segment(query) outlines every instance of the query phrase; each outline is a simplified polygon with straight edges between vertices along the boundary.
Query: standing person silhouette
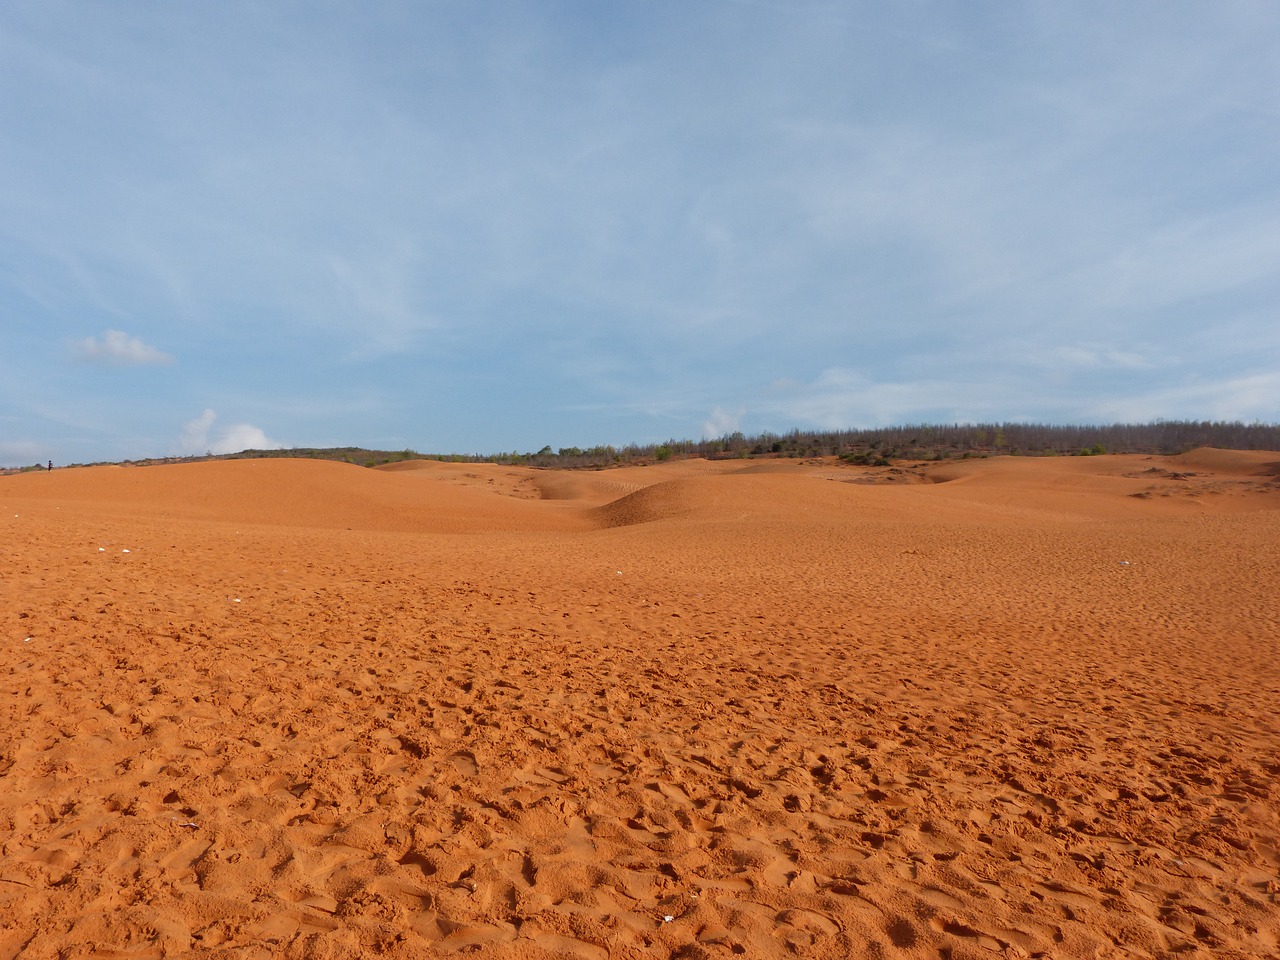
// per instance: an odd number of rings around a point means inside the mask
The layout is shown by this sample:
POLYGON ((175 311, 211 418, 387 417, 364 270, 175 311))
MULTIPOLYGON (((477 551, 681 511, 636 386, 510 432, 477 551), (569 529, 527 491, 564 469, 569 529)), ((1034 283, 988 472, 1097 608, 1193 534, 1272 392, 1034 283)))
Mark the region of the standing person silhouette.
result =
POLYGON ((47 468, 50 473, 53 470, 52 463, 51 459, 48 463, 47 468))

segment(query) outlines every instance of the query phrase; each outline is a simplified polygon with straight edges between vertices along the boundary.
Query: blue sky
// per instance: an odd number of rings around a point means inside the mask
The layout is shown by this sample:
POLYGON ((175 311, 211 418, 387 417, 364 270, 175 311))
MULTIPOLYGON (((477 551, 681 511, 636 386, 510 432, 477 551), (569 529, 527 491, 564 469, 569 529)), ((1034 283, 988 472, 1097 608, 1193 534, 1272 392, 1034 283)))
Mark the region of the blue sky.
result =
POLYGON ((357 445, 428 452, 489 452, 894 423, 1014 420, 1077 423, 1164 418, 1280 421, 1280 8, 1271 2, 836 2, 724 0, 187 3, 17 1, 0 9, 0 465, 113 460, 269 446, 357 445))

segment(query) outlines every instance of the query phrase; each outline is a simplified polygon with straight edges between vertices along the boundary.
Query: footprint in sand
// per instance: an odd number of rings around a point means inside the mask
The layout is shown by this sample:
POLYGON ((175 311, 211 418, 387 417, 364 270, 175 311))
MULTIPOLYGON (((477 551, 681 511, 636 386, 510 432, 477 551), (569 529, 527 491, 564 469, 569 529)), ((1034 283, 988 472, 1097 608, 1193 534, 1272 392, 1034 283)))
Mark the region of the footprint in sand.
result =
POLYGON ((562 935, 551 933, 539 933, 530 938, 541 948, 556 956, 579 958, 583 960, 609 960, 609 951, 602 947, 562 935))
POLYGON ((460 774, 466 777, 474 777, 478 775, 478 767, 475 756, 469 751, 461 751, 451 756, 450 760, 460 774))
POLYGON ((794 908, 783 911, 777 915, 776 921, 783 930, 789 928, 807 934, 813 944, 823 938, 833 936, 840 932, 841 927, 833 918, 814 911, 800 908, 794 908))
POLYGON ((472 952, 499 944, 513 942, 516 937, 516 930, 509 925, 496 926, 469 924, 456 924, 437 920, 441 928, 448 928, 449 932, 435 943, 436 947, 448 952, 472 952))
POLYGON ((933 887, 926 887, 917 892, 917 896, 922 900, 934 906, 952 910, 962 910, 965 906, 964 902, 946 891, 933 887))

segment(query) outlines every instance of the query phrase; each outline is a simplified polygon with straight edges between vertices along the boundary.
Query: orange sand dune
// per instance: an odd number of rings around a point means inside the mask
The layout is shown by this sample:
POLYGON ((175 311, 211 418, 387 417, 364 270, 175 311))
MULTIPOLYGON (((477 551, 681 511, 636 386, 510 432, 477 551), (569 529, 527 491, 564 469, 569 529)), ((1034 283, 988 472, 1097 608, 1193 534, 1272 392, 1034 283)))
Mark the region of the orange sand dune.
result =
POLYGON ((1178 457, 1009 458, 860 469, 834 461, 688 461, 587 473, 417 461, 375 469, 288 459, 61 471, 0 478, 0 957, 612 957, 1277 957, 1280 942, 1280 455, 1201 450, 1178 457))
POLYGON ((1007 457, 929 465, 927 479, 953 487, 946 493, 967 499, 1078 514, 1082 518, 1152 517, 1160 508, 1181 512, 1193 509, 1252 511, 1266 505, 1280 486, 1269 481, 1280 475, 1280 464, 1272 453, 1211 450, 1206 448, 1176 457, 1130 456, 1066 457, 1029 461, 1025 458, 1007 457))
MULTIPOLYGON (((25 474, 8 478, 15 496, 43 502, 71 501, 96 514, 325 528, 401 532, 472 532, 488 530, 560 528, 573 522, 543 508, 509 497, 495 498, 477 482, 446 485, 416 482, 418 474, 390 473, 326 461, 280 459, 223 461, 142 467, 108 467, 25 474)), ((527 477, 522 479, 533 497, 537 494, 527 477)), ((471 465, 473 475, 491 465, 471 465)))
POLYGON ((1184 468, 1199 468, 1243 476, 1264 476, 1275 477, 1280 476, 1280 461, 1275 453, 1264 451, 1241 451, 1200 448, 1179 456, 1169 458, 1169 462, 1180 465, 1184 468))

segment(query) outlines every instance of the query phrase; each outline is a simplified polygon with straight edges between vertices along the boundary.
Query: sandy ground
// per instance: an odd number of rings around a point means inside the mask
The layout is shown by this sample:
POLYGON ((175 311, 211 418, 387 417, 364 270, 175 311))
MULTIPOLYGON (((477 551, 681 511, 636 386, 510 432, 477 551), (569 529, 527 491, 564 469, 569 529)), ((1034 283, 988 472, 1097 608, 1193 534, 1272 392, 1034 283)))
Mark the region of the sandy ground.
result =
POLYGON ((504 958, 709 957, 1277 957, 1280 938, 1280 455, 1202 450, 1179 457, 1006 458, 863 470, 832 461, 680 463, 575 474, 415 461, 384 470, 291 460, 73 469, 0 478, 0 957, 431 957, 455 953, 504 958))

